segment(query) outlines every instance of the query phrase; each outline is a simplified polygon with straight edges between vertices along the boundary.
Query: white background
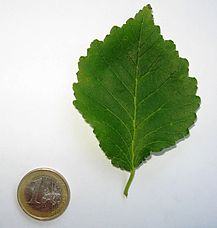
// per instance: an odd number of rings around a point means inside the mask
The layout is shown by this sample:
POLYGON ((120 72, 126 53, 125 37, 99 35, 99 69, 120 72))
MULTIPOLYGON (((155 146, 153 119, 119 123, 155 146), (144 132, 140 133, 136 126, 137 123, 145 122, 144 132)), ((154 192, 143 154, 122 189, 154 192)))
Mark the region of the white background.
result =
POLYGON ((216 149, 217 133, 217 6, 217 0, 150 0, 149 2, 140 0, 78 0, 22 0, 18 1, 0 0, 0 190, 0 228, 35 228, 39 227, 54 228, 141 228, 212 228, 217 227, 217 153, 216 149), (153 6, 155 22, 160 25, 163 36, 174 41, 182 57, 186 57, 190 63, 190 73, 198 79, 199 88, 198 93, 203 100, 198 115, 198 120, 191 130, 191 136, 178 144, 176 148, 160 156, 154 156, 138 170, 127 199, 123 197, 122 191, 129 174, 113 167, 100 149, 91 129, 72 105, 73 95, 71 84, 76 81, 77 63, 80 56, 86 54, 86 50, 93 39, 103 39, 113 25, 122 25, 128 18, 134 16, 147 2, 153 6), (71 202, 65 213, 57 219, 47 222, 36 221, 24 214, 16 201, 16 192, 19 181, 28 171, 38 167, 51 167, 62 173, 67 179, 71 189, 71 202))

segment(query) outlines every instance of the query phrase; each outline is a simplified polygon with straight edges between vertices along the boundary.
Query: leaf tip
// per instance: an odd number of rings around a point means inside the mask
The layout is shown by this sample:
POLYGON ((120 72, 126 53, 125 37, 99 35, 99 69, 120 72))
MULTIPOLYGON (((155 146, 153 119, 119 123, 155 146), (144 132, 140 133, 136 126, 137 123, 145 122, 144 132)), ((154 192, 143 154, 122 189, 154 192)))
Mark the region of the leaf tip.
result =
POLYGON ((146 7, 151 10, 152 10, 151 4, 148 4, 144 7, 146 7))

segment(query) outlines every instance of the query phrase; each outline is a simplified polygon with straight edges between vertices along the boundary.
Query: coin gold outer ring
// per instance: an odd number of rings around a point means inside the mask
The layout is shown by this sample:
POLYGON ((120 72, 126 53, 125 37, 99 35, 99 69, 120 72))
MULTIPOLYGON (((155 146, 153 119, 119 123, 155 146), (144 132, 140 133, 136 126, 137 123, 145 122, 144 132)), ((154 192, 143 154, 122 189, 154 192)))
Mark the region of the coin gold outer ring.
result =
POLYGON ((54 170, 49 168, 39 168, 31 171, 26 174, 21 180, 18 187, 17 192, 17 199, 19 203, 19 204, 25 213, 35 219, 43 221, 51 220, 60 216, 64 212, 68 205, 70 200, 70 190, 68 184, 66 180, 61 174, 54 170), (49 212, 41 212, 33 209, 26 201, 25 195, 25 191, 26 187, 30 184, 33 179, 44 175, 48 176, 58 181, 58 184, 61 186, 62 194, 61 196, 62 198, 60 205, 53 211, 49 212))

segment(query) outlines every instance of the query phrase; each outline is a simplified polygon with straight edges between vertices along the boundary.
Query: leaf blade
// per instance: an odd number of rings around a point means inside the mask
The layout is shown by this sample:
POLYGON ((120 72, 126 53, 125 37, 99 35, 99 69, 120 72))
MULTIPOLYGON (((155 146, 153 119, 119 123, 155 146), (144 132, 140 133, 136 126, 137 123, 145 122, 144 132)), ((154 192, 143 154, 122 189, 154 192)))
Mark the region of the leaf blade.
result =
POLYGON ((197 87, 197 83, 196 79, 189 77, 188 68, 188 60, 180 58, 173 41, 164 40, 160 32, 160 27, 154 24, 151 7, 148 5, 138 12, 134 18, 129 19, 121 28, 115 26, 102 42, 97 40, 92 42, 86 57, 82 57, 79 62, 78 81, 73 87, 76 99, 74 102, 75 107, 80 111, 86 121, 91 125, 103 151, 111 161, 113 165, 124 170, 131 172, 131 177, 134 177, 135 170, 144 162, 151 152, 157 152, 176 144, 176 142, 189 134, 189 128, 196 120, 196 112, 200 103, 200 98, 196 96, 197 87))

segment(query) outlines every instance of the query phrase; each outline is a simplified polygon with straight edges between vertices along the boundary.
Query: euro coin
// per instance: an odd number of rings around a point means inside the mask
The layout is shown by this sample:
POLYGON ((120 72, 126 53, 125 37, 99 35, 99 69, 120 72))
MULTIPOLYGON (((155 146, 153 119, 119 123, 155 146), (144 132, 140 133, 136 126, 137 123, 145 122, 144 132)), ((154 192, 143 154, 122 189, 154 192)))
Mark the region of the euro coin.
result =
POLYGON ((18 188, 17 192, 17 196, 19 204, 25 213, 34 218, 40 220, 50 220, 55 218, 59 216, 64 212, 67 207, 69 203, 70 197, 70 191, 67 182, 63 176, 56 171, 51 169, 45 168, 41 168, 33 170, 25 175, 20 182, 18 188))

